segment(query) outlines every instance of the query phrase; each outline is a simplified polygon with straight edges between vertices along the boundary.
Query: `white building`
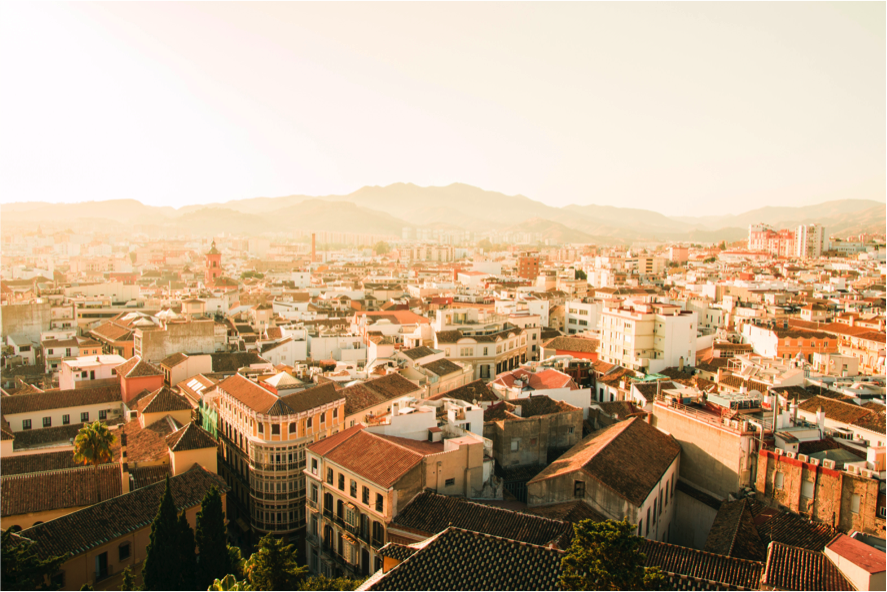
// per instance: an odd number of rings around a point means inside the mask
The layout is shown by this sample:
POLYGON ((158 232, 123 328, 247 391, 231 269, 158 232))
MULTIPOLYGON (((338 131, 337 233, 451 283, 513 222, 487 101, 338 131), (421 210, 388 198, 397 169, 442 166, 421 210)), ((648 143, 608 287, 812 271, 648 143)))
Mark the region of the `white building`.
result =
POLYGON ((626 301, 618 305, 605 305, 601 317, 600 344, 599 357, 604 361, 631 369, 654 373, 669 367, 694 364, 696 355, 697 312, 682 311, 677 305, 626 301))
POLYGON ((114 378, 113 369, 127 361, 120 355, 98 355, 94 356, 79 357, 72 360, 65 360, 60 363, 59 385, 61 390, 69 390, 89 386, 84 382, 114 378))
POLYGON ((800 258, 819 258, 828 247, 825 241, 825 236, 824 227, 815 224, 809 225, 800 225, 797 230, 795 240, 796 256, 800 258))

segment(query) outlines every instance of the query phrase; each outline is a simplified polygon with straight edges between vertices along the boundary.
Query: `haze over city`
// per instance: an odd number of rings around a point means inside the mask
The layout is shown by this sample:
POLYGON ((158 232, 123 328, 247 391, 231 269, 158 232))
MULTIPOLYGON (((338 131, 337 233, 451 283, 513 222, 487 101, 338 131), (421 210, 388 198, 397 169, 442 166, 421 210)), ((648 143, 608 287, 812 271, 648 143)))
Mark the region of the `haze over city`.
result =
POLYGON ((411 591, 420 590, 884 590, 887 585, 887 229, 885 125, 886 3, 600 3, 0 2, 0 413, 0 589, 5 590, 411 591))
POLYGON ((4 3, 0 35, 0 74, 7 88, 0 113, 0 200, 66 202, 131 198, 149 205, 174 207, 263 196, 348 194, 364 186, 404 182, 424 186, 463 183, 511 195, 523 195, 550 205, 629 205, 675 216, 736 214, 767 205, 803 206, 835 199, 882 199, 885 192, 885 74, 884 3, 588 3, 543 4, 89 3, 10 3, 4 3))

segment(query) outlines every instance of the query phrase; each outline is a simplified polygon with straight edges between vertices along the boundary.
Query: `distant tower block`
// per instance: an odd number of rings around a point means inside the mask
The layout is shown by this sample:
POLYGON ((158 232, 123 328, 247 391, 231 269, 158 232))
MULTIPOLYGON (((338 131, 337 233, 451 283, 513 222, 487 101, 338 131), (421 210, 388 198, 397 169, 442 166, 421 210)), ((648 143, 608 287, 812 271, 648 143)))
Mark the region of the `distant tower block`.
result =
POLYGON ((204 284, 209 287, 214 285, 216 279, 222 275, 221 258, 221 254, 216 247, 215 241, 212 241, 211 248, 205 257, 205 279, 204 284))
POLYGON ((315 233, 311 233, 311 261, 312 263, 316 261, 316 237, 315 233))

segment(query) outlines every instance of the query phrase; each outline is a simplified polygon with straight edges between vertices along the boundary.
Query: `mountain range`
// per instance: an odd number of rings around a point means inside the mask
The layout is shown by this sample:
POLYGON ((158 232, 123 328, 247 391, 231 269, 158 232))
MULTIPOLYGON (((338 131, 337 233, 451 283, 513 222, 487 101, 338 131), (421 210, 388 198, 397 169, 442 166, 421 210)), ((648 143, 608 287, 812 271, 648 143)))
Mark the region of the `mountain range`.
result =
POLYGON ((283 233, 293 230, 332 231, 400 236, 404 227, 451 229, 539 233, 555 243, 627 244, 636 241, 682 241, 707 242, 744 240, 749 224, 761 222, 783 229, 811 223, 823 224, 828 234, 884 233, 887 208, 883 202, 864 199, 840 199, 802 207, 765 207, 737 215, 694 217, 671 217, 649 210, 596 205, 549 206, 521 195, 511 196, 459 183, 441 187, 422 187, 400 182, 386 187, 366 186, 348 195, 260 197, 214 204, 184 206, 180 208, 148 206, 132 199, 63 204, 37 202, 1 204, 2 226, 6 232, 29 226, 99 229, 120 225, 158 226, 167 232, 206 235, 226 233, 252 235, 283 233))

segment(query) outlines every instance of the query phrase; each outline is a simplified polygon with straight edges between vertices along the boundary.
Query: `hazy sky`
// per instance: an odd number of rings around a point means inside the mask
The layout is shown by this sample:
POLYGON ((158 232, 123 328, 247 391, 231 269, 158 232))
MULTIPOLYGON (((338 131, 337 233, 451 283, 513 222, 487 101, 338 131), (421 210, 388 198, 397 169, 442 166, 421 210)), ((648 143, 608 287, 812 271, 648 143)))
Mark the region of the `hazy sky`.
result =
POLYGON ((259 196, 346 194, 364 185, 465 183, 558 205, 595 203, 647 208, 674 215, 736 213, 767 205, 800 205, 844 197, 884 198, 886 178, 885 3, 468 4, 224 3, 4 3, 0 9, 0 201, 69 201, 133 198, 149 204, 177 206, 259 196))

